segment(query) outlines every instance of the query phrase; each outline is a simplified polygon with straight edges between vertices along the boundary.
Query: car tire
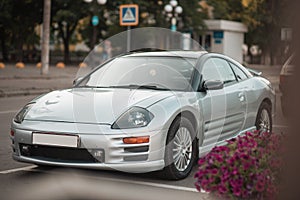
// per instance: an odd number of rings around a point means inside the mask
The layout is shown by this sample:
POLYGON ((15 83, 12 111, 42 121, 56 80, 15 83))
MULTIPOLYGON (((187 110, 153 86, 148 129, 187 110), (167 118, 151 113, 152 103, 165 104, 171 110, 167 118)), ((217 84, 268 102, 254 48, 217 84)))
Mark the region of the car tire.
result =
POLYGON ((272 132, 272 120, 271 109, 271 105, 266 102, 262 102, 262 103, 259 108, 256 119, 255 125, 257 130, 261 131, 265 131, 272 132))
POLYGON ((161 173, 166 179, 170 179, 174 180, 183 179, 189 175, 195 162, 196 162, 198 156, 197 141, 195 131, 191 122, 187 118, 183 117, 177 117, 172 124, 168 132, 166 141, 165 156, 165 167, 161 173), (178 141, 181 136, 188 138, 181 141, 182 148, 178 146, 178 141), (191 145, 187 148, 184 147, 184 141, 190 141, 191 145), (183 165, 181 169, 179 169, 179 159, 182 161, 183 165), (183 164, 187 161, 185 166, 185 164, 183 164), (177 157, 175 158, 174 157, 177 155, 177 157), (180 159, 178 156, 181 156, 180 159), (182 160, 183 158, 185 161, 182 160))

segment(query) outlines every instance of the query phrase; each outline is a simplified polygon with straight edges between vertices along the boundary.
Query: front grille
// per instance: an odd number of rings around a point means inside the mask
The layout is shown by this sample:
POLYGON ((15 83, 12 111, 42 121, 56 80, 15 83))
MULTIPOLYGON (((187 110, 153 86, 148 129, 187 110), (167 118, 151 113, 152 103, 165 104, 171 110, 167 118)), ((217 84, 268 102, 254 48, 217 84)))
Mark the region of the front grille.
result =
POLYGON ((39 159, 49 161, 61 162, 78 163, 103 163, 104 161, 104 150, 102 149, 97 149, 89 150, 81 148, 58 147, 39 145, 34 145, 20 144, 20 151, 22 156, 39 159))

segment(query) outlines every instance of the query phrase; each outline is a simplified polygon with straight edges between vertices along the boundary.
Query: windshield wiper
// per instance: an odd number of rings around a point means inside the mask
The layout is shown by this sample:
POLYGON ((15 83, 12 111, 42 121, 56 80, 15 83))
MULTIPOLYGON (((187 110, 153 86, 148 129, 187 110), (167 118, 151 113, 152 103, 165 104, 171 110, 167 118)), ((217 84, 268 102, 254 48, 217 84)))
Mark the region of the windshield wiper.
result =
POLYGON ((166 88, 158 87, 154 85, 139 85, 131 84, 129 85, 124 85, 108 86, 111 88, 121 88, 136 89, 145 89, 158 90, 162 90, 167 91, 171 89, 166 88))

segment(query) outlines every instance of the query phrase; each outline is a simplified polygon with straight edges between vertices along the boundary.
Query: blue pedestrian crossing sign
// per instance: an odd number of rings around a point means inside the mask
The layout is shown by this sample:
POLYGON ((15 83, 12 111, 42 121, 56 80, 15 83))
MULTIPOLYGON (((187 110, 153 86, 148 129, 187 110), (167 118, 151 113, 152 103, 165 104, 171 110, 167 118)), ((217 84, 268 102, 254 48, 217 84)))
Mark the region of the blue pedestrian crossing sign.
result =
POLYGON ((137 26, 138 24, 138 17, 139 19, 138 10, 138 5, 136 4, 127 4, 125 5, 120 5, 120 25, 123 26, 137 26))

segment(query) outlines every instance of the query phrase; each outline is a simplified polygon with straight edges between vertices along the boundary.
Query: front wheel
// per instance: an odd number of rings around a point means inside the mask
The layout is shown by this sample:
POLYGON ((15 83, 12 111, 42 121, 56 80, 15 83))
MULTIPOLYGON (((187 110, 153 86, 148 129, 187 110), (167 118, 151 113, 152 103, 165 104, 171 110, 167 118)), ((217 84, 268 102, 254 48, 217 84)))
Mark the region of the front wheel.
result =
POLYGON ((179 117, 175 119, 175 120, 169 130, 167 138, 165 154, 165 167, 163 171, 165 178, 172 179, 183 179, 189 175, 196 160, 197 156, 197 141, 195 131, 191 123, 187 118, 183 117, 179 117))
POLYGON ((260 107, 258 111, 255 125, 257 129, 258 130, 264 132, 271 132, 272 130, 272 122, 271 107, 272 106, 265 102, 263 102, 260 107))

